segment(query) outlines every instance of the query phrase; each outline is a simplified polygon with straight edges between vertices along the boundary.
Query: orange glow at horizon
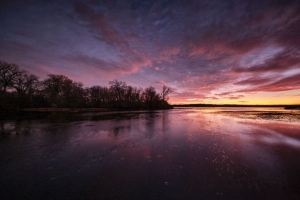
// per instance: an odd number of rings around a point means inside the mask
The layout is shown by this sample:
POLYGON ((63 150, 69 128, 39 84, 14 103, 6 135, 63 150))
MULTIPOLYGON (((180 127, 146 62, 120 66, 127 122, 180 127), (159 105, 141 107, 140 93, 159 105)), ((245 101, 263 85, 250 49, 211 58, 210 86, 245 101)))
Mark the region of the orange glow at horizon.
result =
POLYGON ((297 90, 293 91, 284 92, 270 93, 259 93, 245 96, 245 97, 239 99, 235 99, 221 98, 215 100, 207 99, 193 99, 191 97, 189 101, 188 99, 190 98, 182 98, 182 99, 170 97, 169 103, 172 104, 227 104, 248 105, 293 105, 300 104, 300 90, 297 90))

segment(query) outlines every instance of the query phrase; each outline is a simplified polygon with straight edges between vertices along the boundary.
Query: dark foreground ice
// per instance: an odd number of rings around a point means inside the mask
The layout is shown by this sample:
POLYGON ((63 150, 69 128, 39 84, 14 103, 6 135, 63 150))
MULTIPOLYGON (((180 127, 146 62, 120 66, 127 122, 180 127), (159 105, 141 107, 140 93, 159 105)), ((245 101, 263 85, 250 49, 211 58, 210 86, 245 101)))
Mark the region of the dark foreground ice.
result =
POLYGON ((248 118, 218 113, 211 113, 196 109, 175 109, 166 111, 144 112, 130 112, 101 114, 97 113, 66 115, 50 114, 42 119, 32 118, 20 119, 16 121, 0 121, 0 199, 300 199, 300 122, 296 120, 277 120, 252 117, 248 118))

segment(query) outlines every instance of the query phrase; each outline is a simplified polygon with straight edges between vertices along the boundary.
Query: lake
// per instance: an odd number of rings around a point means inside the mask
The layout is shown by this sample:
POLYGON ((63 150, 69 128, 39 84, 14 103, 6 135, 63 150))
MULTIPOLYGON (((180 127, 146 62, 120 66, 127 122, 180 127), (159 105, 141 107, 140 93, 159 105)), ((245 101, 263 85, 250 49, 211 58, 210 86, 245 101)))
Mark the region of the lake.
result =
POLYGON ((287 111, 280 108, 176 108, 171 110, 128 112, 48 114, 34 115, 29 115, 14 121, 0 121, 0 189, 1 199, 300 199, 300 111, 287 111))

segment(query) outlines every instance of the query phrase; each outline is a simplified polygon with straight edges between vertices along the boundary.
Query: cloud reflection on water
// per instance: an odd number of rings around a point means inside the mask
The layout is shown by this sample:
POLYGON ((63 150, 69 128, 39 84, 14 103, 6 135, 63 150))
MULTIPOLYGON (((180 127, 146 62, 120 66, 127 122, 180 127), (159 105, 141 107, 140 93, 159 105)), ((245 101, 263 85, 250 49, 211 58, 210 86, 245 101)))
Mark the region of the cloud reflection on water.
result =
MULTIPOLYGON (((12 195, 7 188, 18 188, 19 192, 24 194, 29 187, 31 192, 41 191, 45 188, 50 191, 50 197, 56 200, 57 195, 64 194, 66 186, 72 192, 77 187, 77 193, 70 193, 70 198, 81 197, 97 197, 105 199, 115 199, 120 197, 137 198, 148 197, 154 199, 160 197, 168 198, 174 195, 179 198, 199 199, 204 197, 213 199, 221 195, 228 199, 259 198, 262 190, 267 197, 285 197, 292 200, 293 195, 298 195, 300 159, 296 156, 300 151, 300 123, 288 123, 284 121, 272 120, 250 119, 216 113, 203 112, 198 109, 175 109, 166 111, 146 112, 131 112, 118 114, 105 120, 98 120, 96 112, 90 115, 77 113, 81 118, 77 120, 52 121, 47 119, 39 120, 27 120, 2 122, 0 145, 0 168, 6 179, 5 185, 0 179, 0 184, 5 191, 4 196, 12 195), (25 180, 30 180, 25 188, 17 184, 25 180), (16 134, 16 130, 27 130, 30 134, 21 131, 16 134)), ((40 194, 39 198, 46 197, 40 194)))

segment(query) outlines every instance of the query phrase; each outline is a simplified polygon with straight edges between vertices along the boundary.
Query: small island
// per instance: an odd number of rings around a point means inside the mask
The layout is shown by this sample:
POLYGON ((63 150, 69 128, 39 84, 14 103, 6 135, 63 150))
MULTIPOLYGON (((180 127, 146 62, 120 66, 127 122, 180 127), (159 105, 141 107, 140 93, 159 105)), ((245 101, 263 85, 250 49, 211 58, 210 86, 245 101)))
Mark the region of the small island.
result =
POLYGON ((283 109, 290 110, 300 110, 300 105, 296 105, 292 106, 287 106, 283 109))

